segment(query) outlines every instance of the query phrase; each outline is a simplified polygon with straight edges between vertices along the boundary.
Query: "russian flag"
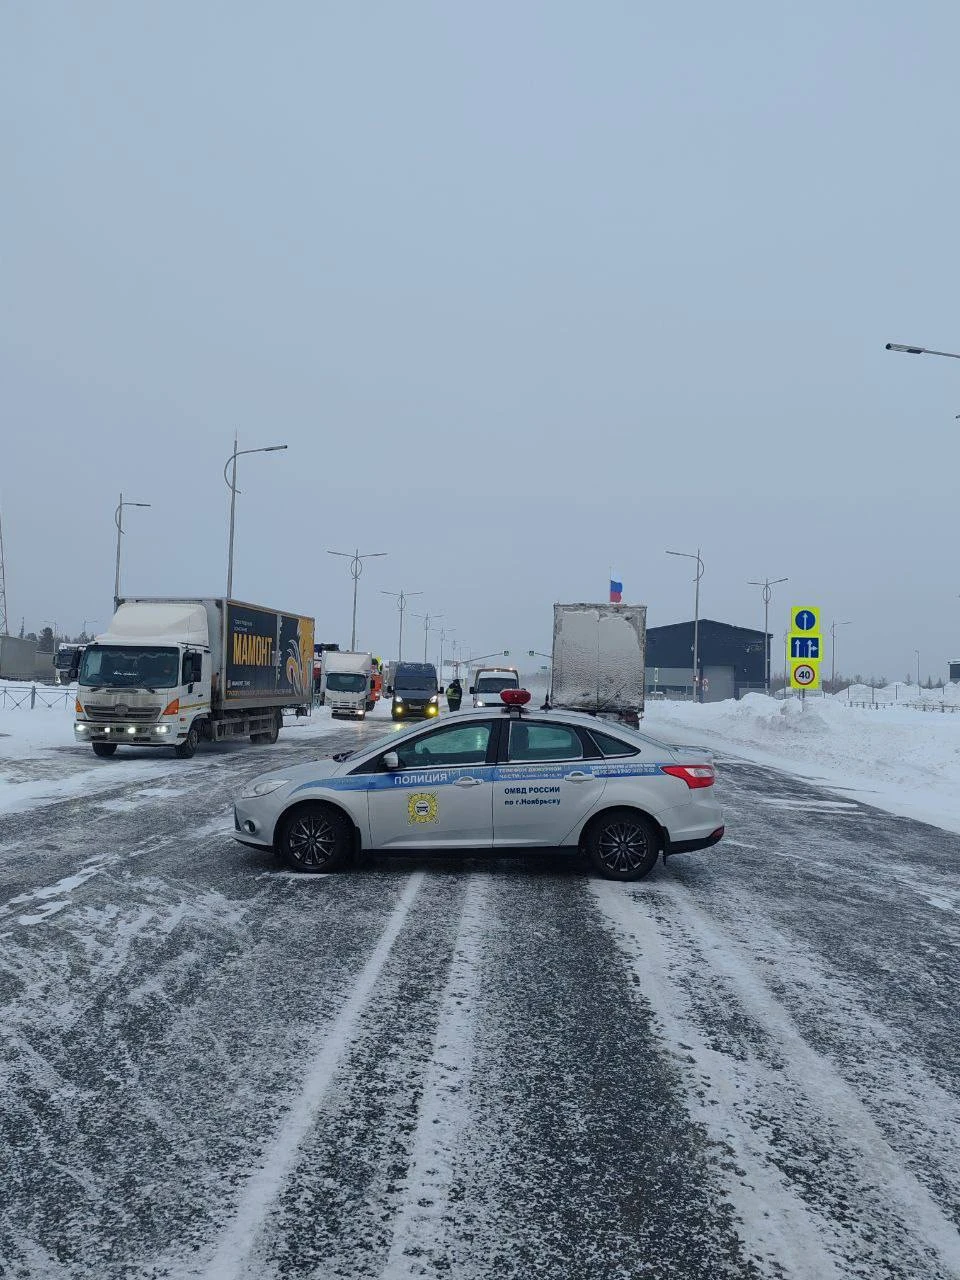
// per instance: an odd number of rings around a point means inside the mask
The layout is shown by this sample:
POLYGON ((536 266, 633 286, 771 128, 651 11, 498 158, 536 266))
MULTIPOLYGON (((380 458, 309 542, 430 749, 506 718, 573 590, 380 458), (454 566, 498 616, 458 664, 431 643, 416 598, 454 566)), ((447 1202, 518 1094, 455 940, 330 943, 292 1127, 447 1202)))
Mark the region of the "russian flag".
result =
POLYGON ((610 603, 622 603, 623 583, 611 578, 609 589, 609 599, 610 603))

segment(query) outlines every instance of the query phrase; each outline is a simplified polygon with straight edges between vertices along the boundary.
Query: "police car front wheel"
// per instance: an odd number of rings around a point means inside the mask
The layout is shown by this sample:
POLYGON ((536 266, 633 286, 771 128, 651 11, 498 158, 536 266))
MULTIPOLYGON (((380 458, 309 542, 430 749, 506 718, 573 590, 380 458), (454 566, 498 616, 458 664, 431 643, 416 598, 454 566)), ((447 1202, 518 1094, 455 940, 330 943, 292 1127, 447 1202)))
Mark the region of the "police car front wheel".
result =
POLYGON ((636 880, 646 875, 656 863, 660 847, 658 834, 653 824, 645 815, 628 808, 611 809, 597 818, 588 831, 584 843, 594 867, 605 878, 622 881, 636 880))
POLYGON ((292 869, 310 873, 330 872, 341 868, 348 860, 353 845, 351 824, 343 814, 323 804, 309 804, 298 808, 282 818, 277 849, 292 869))

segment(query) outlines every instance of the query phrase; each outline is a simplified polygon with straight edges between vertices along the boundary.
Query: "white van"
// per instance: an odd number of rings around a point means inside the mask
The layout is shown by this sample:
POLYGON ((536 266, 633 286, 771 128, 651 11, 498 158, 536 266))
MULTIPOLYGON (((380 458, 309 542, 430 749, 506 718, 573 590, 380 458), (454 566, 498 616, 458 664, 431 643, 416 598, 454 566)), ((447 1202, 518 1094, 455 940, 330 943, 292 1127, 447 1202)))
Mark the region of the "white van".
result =
POLYGON ((473 698, 473 707, 493 706, 502 706, 500 695, 504 689, 520 689, 519 672, 513 667, 481 667, 474 672, 469 691, 473 698))

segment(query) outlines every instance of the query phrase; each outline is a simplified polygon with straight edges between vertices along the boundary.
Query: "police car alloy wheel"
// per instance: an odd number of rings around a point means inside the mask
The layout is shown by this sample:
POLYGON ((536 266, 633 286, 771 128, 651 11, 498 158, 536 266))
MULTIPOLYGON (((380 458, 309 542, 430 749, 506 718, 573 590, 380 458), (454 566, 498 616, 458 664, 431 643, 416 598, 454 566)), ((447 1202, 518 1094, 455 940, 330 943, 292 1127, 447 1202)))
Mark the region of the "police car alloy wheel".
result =
POLYGON ((277 850, 294 870, 312 873, 329 872, 339 869, 346 863, 352 848, 352 832, 349 821, 344 815, 325 805, 309 804, 297 808, 282 819, 277 850))
POLYGON ((636 880, 646 875, 655 865, 659 852, 659 839, 651 822, 637 811, 620 807, 604 813, 590 828, 585 839, 585 845, 592 862, 601 875, 607 878, 622 881, 636 880))

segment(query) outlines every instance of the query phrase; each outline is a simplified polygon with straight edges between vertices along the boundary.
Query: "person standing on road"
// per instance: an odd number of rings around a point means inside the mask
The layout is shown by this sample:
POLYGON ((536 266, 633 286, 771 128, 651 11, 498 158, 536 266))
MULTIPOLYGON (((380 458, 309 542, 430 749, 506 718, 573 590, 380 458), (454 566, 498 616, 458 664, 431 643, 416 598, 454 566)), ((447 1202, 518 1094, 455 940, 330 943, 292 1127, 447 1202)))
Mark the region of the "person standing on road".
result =
POLYGON ((446 689, 446 694, 449 710, 452 712, 460 709, 462 698, 462 687, 459 678, 455 678, 446 689))

